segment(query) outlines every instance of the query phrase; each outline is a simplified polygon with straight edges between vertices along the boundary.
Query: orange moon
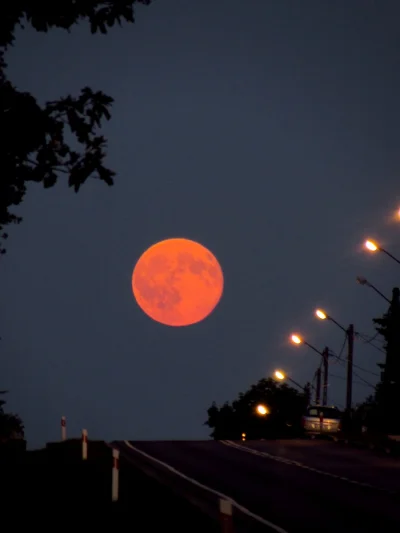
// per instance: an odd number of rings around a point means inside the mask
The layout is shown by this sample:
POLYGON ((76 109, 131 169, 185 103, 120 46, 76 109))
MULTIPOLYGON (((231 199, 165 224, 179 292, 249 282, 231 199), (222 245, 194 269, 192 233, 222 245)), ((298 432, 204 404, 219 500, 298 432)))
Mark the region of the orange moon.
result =
POLYGON ((172 238, 156 243, 145 251, 139 259, 133 271, 132 278, 132 288, 135 299, 141 309, 150 317, 156 321, 169 326, 188 326, 199 322, 206 318, 215 308, 220 300, 223 292, 224 281, 222 269, 217 259, 207 248, 196 242, 182 238, 172 238))

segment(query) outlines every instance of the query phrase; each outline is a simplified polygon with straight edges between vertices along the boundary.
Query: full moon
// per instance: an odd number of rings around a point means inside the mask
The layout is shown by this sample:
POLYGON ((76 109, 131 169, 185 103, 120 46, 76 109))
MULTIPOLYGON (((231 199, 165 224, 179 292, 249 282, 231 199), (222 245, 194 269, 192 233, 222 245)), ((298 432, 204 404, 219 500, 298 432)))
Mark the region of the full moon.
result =
POLYGON ((182 238, 172 238, 156 243, 146 250, 139 259, 133 271, 132 278, 132 288, 135 299, 141 309, 150 317, 156 321, 169 326, 188 326, 199 322, 206 318, 216 307, 222 296, 224 281, 221 267, 217 259, 207 248, 196 242, 182 238))

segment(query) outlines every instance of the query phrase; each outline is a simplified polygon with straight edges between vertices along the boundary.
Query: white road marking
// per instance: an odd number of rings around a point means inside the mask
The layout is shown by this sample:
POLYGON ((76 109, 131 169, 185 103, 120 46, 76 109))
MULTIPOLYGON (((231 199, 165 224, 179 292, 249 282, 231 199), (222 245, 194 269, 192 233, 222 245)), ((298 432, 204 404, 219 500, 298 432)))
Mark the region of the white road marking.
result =
POLYGON ((393 491, 367 483, 358 481, 342 476, 337 475, 330 472, 311 467, 303 463, 285 458, 275 455, 250 448, 239 444, 233 441, 225 440, 220 441, 223 444, 248 453, 274 460, 274 461, 296 466, 303 469, 311 471, 318 474, 337 479, 356 485, 365 487, 389 494, 398 494, 398 491, 393 491))
POLYGON ((137 453, 143 456, 189 482, 196 486, 205 490, 219 497, 228 501, 241 512, 245 514, 264 525, 269 527, 278 533, 289 533, 289 532, 267 520, 253 513, 248 509, 244 507, 228 496, 207 486, 184 474, 170 465, 150 455, 135 447, 128 441, 123 441, 125 445, 137 453))

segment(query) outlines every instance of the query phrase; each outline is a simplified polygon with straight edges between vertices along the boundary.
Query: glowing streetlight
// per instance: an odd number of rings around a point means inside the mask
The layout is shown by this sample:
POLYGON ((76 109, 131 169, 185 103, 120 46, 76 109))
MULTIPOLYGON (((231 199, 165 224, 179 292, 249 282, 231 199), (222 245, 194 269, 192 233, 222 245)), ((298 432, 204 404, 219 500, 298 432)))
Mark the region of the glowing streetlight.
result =
POLYGON ((320 355, 323 355, 323 353, 321 352, 312 345, 302 338, 300 335, 296 334, 292 334, 290 337, 291 342, 294 344, 298 345, 303 344, 307 346, 320 355))
POLYGON ((327 316, 325 312, 320 309, 318 309, 315 311, 315 315, 320 319, 323 320, 327 319, 327 316))
POLYGON ((297 344, 301 344, 303 342, 300 336, 296 335, 297 334, 292 334, 290 338, 292 342, 292 343, 297 344))
POLYGON ((304 386, 301 385, 286 374, 284 371, 280 370, 275 370, 274 374, 273 375, 275 379, 281 382, 285 380, 287 380, 292 383, 297 387, 301 389, 308 397, 309 399, 310 392, 309 387, 310 389, 311 385, 307 384, 304 386))
POLYGON ((269 410, 268 409, 265 405, 261 404, 259 404, 256 408, 257 415, 258 414, 262 416, 266 416, 265 415, 269 414, 269 410))
POLYGON ((366 240, 364 244, 365 248, 372 252, 374 252, 379 251, 384 253, 393 260, 399 264, 400 264, 400 260, 398 259, 385 249, 384 249, 377 243, 371 240, 366 240))
POLYGON ((286 378, 286 374, 283 372, 279 370, 276 370, 274 373, 274 377, 280 381, 282 381, 286 378))
POLYGON ((317 309, 315 312, 315 316, 321 320, 328 320, 332 322, 343 331, 346 333, 347 332, 346 328, 345 328, 339 323, 324 311, 320 309, 317 309))
MULTIPOLYGON (((291 341, 296 345, 303 344, 307 346, 315 352, 322 357, 322 359, 324 366, 324 377, 323 400, 323 405, 327 405, 327 399, 328 377, 328 366, 329 350, 327 346, 323 351, 320 351, 312 345, 298 335, 294 333, 291 337, 291 341)), ((333 320, 326 313, 321 310, 318 310, 321 316, 317 315, 322 319, 328 319, 333 320)), ((319 392, 317 394, 317 403, 319 403, 319 392)), ((290 381, 295 382, 290 379, 290 381)), ((317 389, 319 390, 319 385, 317 389)))
POLYGON ((379 248, 374 242, 370 240, 366 240, 364 244, 365 247, 369 250, 373 252, 374 252, 380 249, 379 248))
MULTIPOLYGON (((347 377, 346 400, 346 410, 350 412, 352 403, 353 363, 353 354, 354 332, 354 325, 351 323, 347 329, 339 323, 333 318, 322 310, 318 309, 314 313, 319 319, 323 320, 327 319, 332 322, 346 334, 348 348, 347 363, 347 377)), ((326 405, 328 380, 328 361, 329 351, 326 347, 326 354, 323 359, 324 363, 324 405, 326 405)), ((375 244, 368 240, 365 244, 369 243, 370 245, 369 249, 374 250, 375 244)))

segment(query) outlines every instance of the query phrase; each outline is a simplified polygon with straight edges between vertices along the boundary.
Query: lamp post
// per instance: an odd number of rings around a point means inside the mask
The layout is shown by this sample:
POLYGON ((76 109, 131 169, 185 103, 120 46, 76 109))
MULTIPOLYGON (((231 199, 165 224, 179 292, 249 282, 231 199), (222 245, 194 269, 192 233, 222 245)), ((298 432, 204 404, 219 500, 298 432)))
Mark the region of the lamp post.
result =
POLYGON ((375 242, 371 240, 366 240, 364 244, 365 248, 371 252, 374 252, 379 251, 384 253, 393 260, 399 264, 400 264, 400 260, 398 259, 385 249, 381 247, 375 242))
POLYGON ((354 325, 351 323, 347 329, 326 313, 320 309, 315 310, 315 315, 321 320, 328 320, 332 322, 343 331, 345 332, 347 339, 348 348, 347 359, 347 375, 346 398, 346 409, 349 415, 350 414, 352 405, 352 396, 353 374, 353 367, 354 345, 354 325))
POLYGON ((391 300, 388 298, 379 290, 372 284, 363 277, 359 276, 357 276, 356 281, 361 285, 366 286, 372 289, 385 300, 390 304, 391 304, 391 300))
POLYGON ((286 380, 292 383, 299 388, 303 390, 304 390, 304 387, 281 370, 276 370, 274 373, 274 377, 279 381, 284 381, 286 380))
POLYGON ((315 401, 316 405, 320 405, 321 389, 321 367, 318 367, 315 374, 316 382, 316 397, 315 401))
MULTIPOLYGON (((326 346, 322 352, 306 341, 300 336, 296 334, 292 334, 290 338, 292 343, 297 345, 304 344, 322 357, 323 364, 324 368, 324 375, 323 398, 322 402, 325 407, 327 405, 328 379, 328 364, 329 350, 326 346)), ((319 368, 317 371, 317 392, 316 403, 319 403, 319 394, 320 388, 321 372, 319 368)))
POLYGON ((284 371, 280 370, 276 370, 273 375, 276 380, 281 381, 286 381, 286 380, 290 382, 303 391, 305 395, 307 398, 307 403, 309 403, 311 394, 310 388, 312 384, 308 383, 304 386, 303 386, 286 374, 284 371))
POLYGON ((261 416, 265 416, 270 413, 268 407, 263 404, 258 404, 256 408, 256 413, 261 416))

